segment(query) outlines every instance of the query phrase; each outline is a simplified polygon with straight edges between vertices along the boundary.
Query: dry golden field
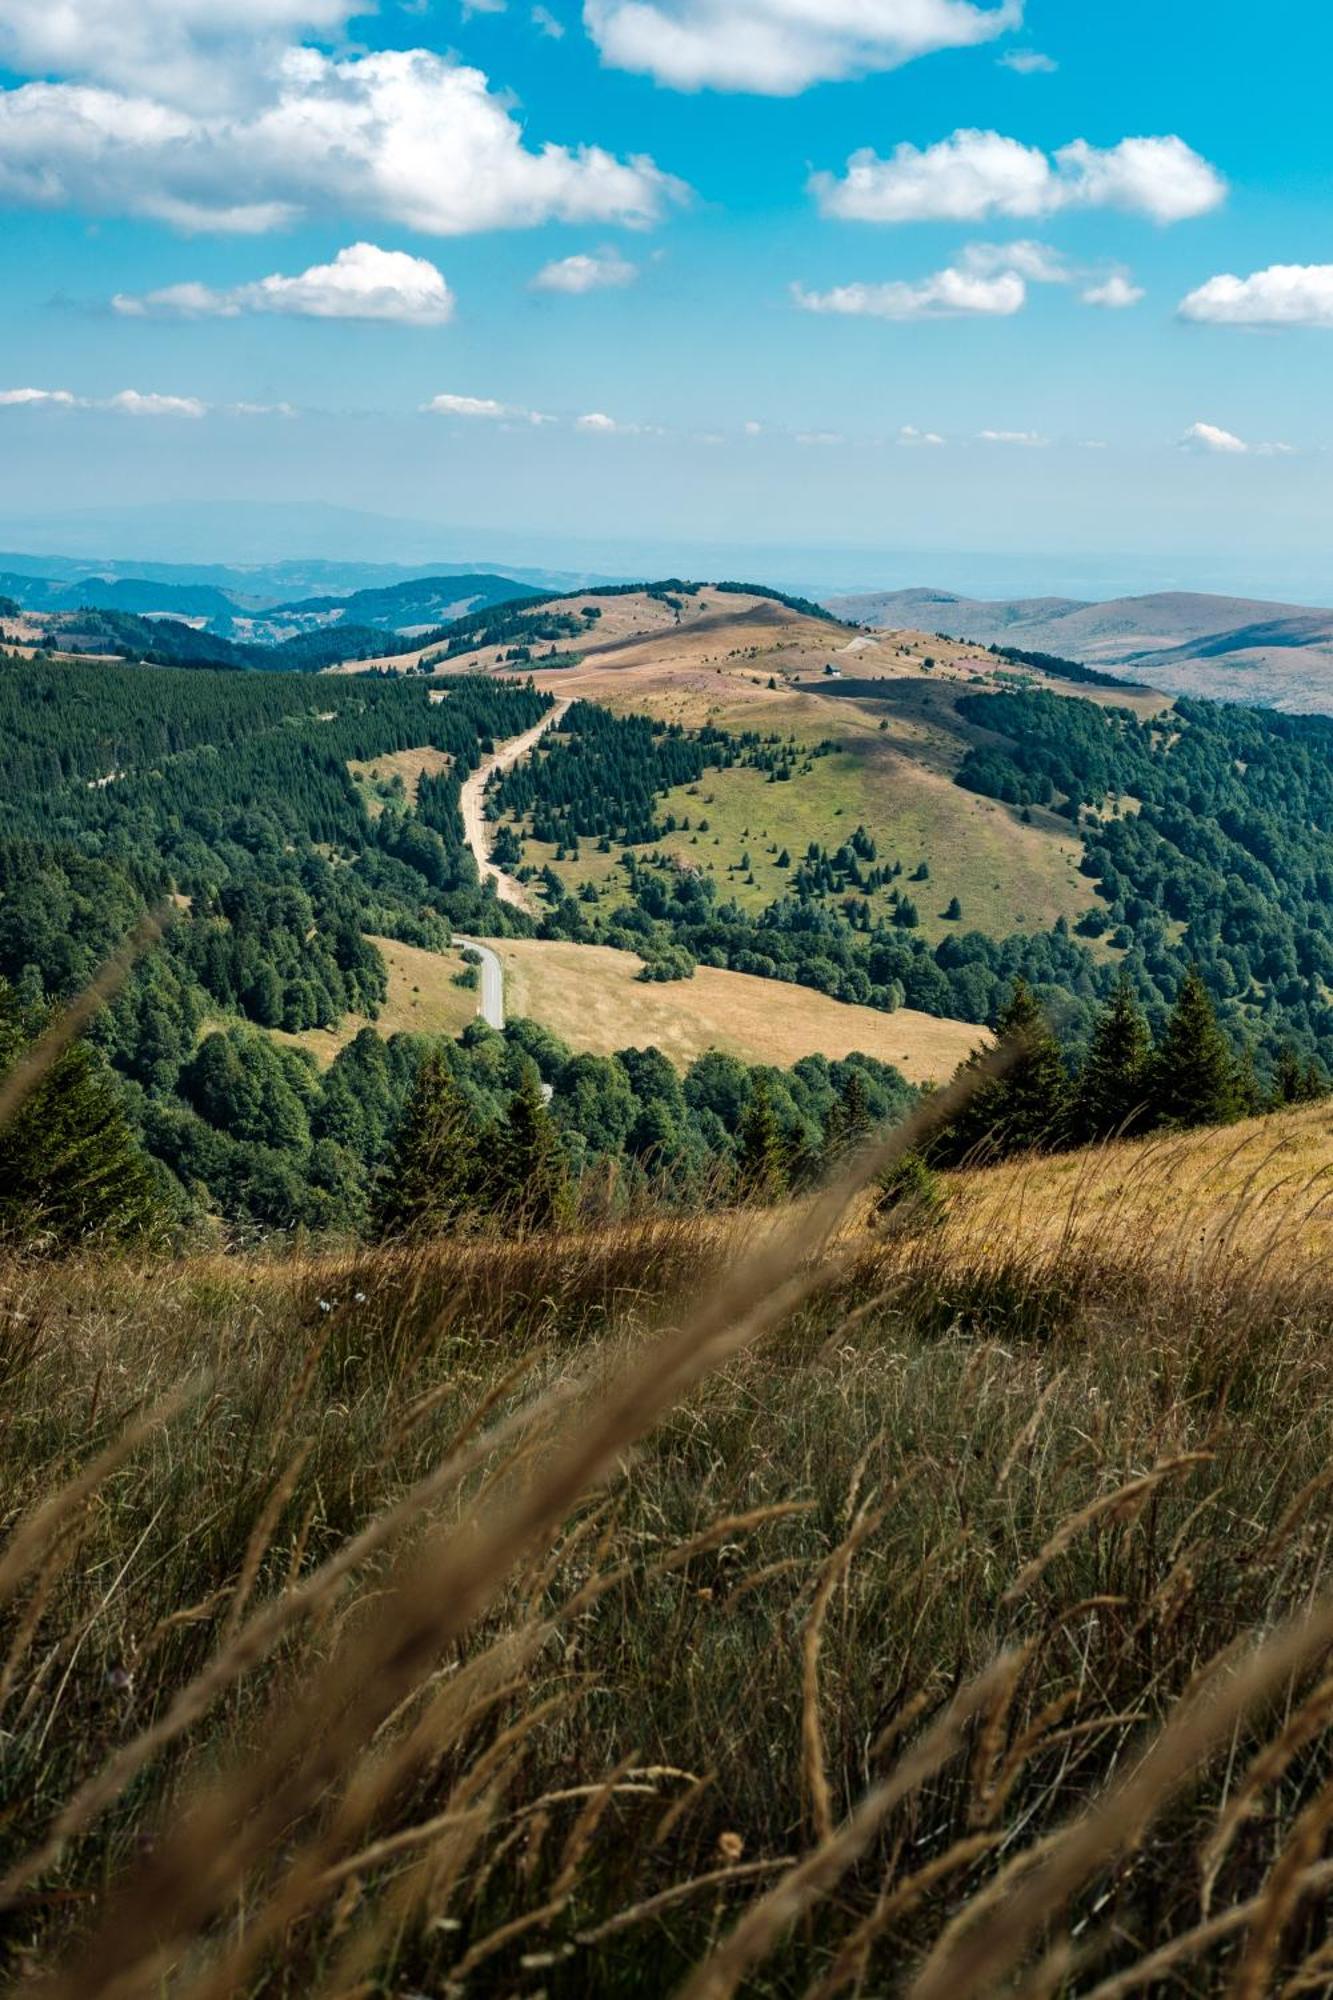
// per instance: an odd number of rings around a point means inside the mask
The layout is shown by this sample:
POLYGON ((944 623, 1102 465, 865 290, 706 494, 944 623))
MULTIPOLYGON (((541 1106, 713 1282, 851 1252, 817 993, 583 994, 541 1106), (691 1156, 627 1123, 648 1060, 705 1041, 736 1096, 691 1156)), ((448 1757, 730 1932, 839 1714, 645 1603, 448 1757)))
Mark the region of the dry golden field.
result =
POLYGON ((507 1006, 512 1016, 528 1016, 549 1027, 576 1052, 607 1055, 626 1047, 656 1046, 682 1069, 711 1048, 784 1069, 811 1053, 838 1059, 856 1051, 894 1065, 913 1083, 942 1081, 987 1037, 981 1028, 904 1009, 892 1014, 842 1003, 813 990, 702 965, 691 979, 667 984, 643 983, 636 978, 641 962, 630 952, 562 942, 512 939, 491 941, 505 968, 507 1006))
POLYGON ((1333 1151, 1315 1116, 953 1181, 944 1213, 867 1229, 854 1184, 782 1214, 626 1224, 553 1239, 448 1241, 419 1251, 0 1266, 3 1359, 0 1694, 6 1809, 0 1828, 0 1959, 10 1990, 52 2000, 223 2000, 223 1996, 755 1996, 1252 1995, 1326 1992, 1330 1949, 1333 1309, 1324 1242, 1309 1232, 1333 1151))

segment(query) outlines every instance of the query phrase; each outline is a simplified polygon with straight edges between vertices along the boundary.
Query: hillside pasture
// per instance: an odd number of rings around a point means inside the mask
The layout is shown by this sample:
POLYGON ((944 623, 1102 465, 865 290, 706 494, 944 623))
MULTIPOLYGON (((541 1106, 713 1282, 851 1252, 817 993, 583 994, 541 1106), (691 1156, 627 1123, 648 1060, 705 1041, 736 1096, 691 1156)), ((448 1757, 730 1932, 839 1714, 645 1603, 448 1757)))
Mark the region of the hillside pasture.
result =
POLYGON ((840 1002, 810 989, 701 965, 691 979, 663 984, 639 981, 640 962, 632 953, 557 941, 508 939, 492 941, 505 969, 507 1006, 511 1017, 526 1015, 548 1026, 576 1052, 606 1055, 627 1047, 657 1046, 681 1070, 710 1049, 785 1069, 812 1053, 836 1060, 856 1051, 889 1063, 915 1084, 944 1080, 986 1036, 984 1030, 967 1023, 943 1020, 905 1009, 892 1014, 840 1002))

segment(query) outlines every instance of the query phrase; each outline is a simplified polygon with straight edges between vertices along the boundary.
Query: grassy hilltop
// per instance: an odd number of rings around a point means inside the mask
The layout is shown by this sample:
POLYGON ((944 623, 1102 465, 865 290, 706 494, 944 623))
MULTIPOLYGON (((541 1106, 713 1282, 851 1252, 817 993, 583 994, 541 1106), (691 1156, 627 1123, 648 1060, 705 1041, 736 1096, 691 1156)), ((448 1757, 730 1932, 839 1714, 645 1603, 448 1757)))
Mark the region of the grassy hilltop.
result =
POLYGON ((952 1178, 941 1210, 868 1229, 862 1203, 393 1252, 4 1267, 2 1645, 4 1958, 18 1989, 64 1994, 983 1994, 1023 1967, 1031 1990, 1089 1993, 1317 1991, 1325 1964, 1330 1492, 1326 1114, 1318 1111, 952 1178))

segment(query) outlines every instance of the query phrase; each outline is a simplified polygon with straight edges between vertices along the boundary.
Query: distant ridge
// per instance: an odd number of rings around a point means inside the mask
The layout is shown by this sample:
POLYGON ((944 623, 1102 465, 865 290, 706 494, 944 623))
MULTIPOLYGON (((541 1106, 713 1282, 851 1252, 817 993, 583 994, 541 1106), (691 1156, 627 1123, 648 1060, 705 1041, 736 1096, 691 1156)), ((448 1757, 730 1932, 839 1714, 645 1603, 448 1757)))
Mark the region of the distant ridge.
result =
POLYGON ((923 588, 826 599, 839 615, 875 628, 929 630, 987 645, 1011 646, 1055 655, 1133 679, 1147 679, 1165 691, 1244 701, 1292 712, 1333 713, 1333 610, 1202 593, 1165 592, 1093 602, 1056 597, 984 601, 937 589, 923 588))

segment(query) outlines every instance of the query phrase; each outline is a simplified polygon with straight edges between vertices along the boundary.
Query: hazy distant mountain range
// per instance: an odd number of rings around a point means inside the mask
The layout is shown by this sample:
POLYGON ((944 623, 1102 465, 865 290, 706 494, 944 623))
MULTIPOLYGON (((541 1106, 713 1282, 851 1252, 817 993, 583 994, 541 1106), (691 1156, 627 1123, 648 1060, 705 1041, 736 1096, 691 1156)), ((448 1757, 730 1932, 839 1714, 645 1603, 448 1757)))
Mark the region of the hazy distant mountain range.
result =
POLYGON ((987 602, 933 589, 914 589, 827 599, 830 608, 842 616, 876 628, 926 630, 979 642, 1053 654, 1135 679, 1146 679, 1166 691, 1242 701, 1294 712, 1329 712, 1333 701, 1333 610, 1235 597, 1169 592, 1095 602, 1053 597, 987 602))
POLYGON ((437 628, 457 617, 554 587, 506 575, 464 570, 401 578, 398 572, 357 566, 355 584, 348 581, 348 566, 335 564, 285 564, 251 572, 217 568, 207 578, 193 574, 189 567, 132 565, 108 564, 93 573, 79 563, 0 555, 0 596, 39 616, 93 609, 187 622, 218 637, 274 645, 308 631, 343 625, 409 634, 437 628), (309 595, 314 570, 325 588, 309 595))

